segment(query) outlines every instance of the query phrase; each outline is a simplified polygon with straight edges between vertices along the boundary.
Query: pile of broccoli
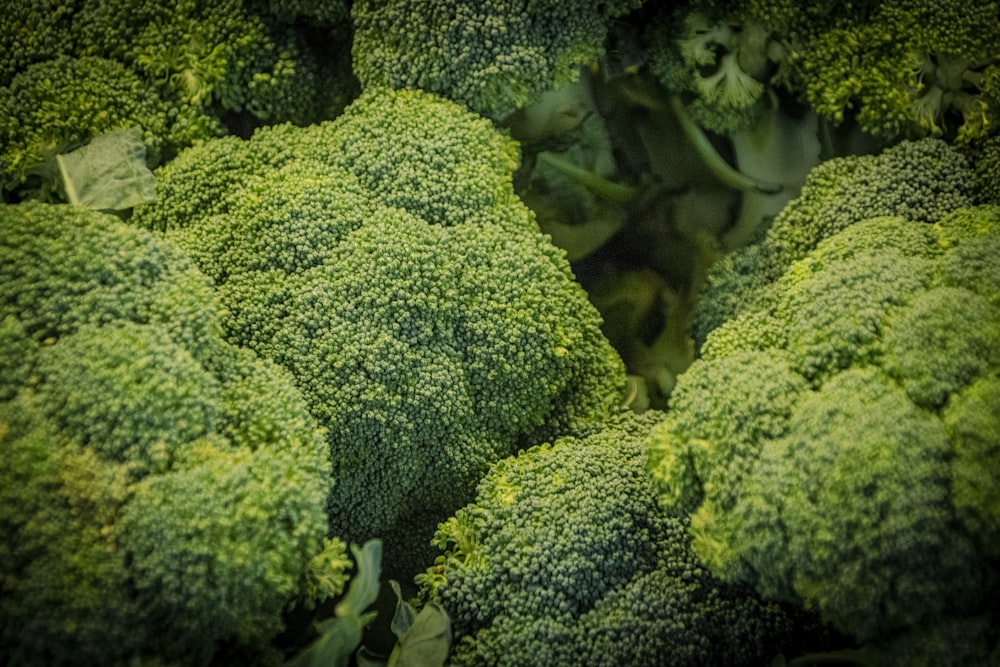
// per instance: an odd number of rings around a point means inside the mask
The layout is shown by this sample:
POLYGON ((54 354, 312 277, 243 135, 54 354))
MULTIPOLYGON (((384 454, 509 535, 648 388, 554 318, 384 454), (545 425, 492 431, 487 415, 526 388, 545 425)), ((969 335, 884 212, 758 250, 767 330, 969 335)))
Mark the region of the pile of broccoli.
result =
POLYGON ((992 0, 813 0, 555 1, 46 0, 10 3, 0 14, 0 664, 509 665, 979 665, 1000 661, 1000 13, 992 0))
POLYGON ((651 72, 673 93, 690 99, 692 114, 709 130, 729 135, 746 131, 771 109, 796 98, 826 120, 839 124, 850 117, 861 131, 887 141, 928 136, 947 136, 961 143, 981 140, 994 133, 1000 99, 1000 67, 995 49, 1000 40, 995 4, 978 0, 939 3, 922 0, 887 0, 830 6, 828 2, 773 0, 696 0, 659 11, 646 33, 651 72))
POLYGON ((346 25, 347 7, 343 0, 330 0, 296 8, 286 3, 267 3, 262 0, 173 0, 164 3, 141 0, 47 0, 10 3, 0 20, 0 136, 0 201, 29 200, 65 201, 52 170, 54 156, 71 151, 108 130, 140 127, 150 168, 174 156, 181 149, 208 138, 276 122, 312 123, 336 115, 357 92, 349 64, 350 39, 346 25))

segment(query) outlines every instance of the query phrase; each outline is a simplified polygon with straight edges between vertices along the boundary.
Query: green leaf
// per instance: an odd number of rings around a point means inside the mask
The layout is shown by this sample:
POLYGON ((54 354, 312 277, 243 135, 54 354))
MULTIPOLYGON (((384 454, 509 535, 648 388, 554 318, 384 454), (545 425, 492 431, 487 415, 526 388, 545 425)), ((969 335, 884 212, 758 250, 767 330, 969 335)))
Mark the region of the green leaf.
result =
POLYGON ((69 202, 97 210, 122 211, 155 199, 155 179, 146 164, 146 150, 142 138, 142 130, 138 126, 123 130, 115 130, 95 137, 87 144, 69 153, 57 155, 56 159, 69 202))
POLYGON ((397 581, 390 580, 390 584, 397 597, 397 604, 394 616, 391 622, 390 628, 400 641, 404 637, 412 625, 417 615, 412 606, 403 599, 400 587, 397 581))
POLYGON ((389 660, 389 667, 443 667, 449 655, 452 638, 450 620, 444 609, 435 602, 430 602, 418 613, 403 599, 398 582, 390 581, 398 601, 395 615, 391 625, 392 630, 399 640, 389 660))
POLYGON ((335 607, 335 614, 339 617, 358 615, 374 603, 378 596, 380 587, 382 544, 379 539, 367 541, 362 548, 352 545, 351 550, 357 564, 358 571, 352 580, 347 594, 341 602, 335 607))
POLYGON ((364 628, 375 618, 375 613, 364 613, 365 609, 373 604, 378 596, 381 571, 382 544, 380 540, 370 540, 361 548, 352 544, 351 548, 357 567, 357 572, 351 580, 347 595, 335 608, 336 617, 324 620, 316 624, 320 637, 287 663, 284 667, 349 667, 351 657, 360 645, 364 628))
POLYGON ((360 644, 364 622, 364 618, 354 614, 326 620, 316 625, 322 636, 284 665, 286 667, 349 667, 350 658, 360 644))

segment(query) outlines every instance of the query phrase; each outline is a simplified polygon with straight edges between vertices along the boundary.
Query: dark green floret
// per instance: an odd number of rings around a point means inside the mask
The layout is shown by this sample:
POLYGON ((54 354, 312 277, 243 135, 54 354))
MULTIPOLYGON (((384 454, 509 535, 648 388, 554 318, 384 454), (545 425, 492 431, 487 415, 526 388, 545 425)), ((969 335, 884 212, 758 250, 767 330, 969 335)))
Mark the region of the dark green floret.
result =
POLYGON ((641 0, 538 2, 447 0, 408 0, 390 3, 379 0, 359 0, 351 8, 355 30, 354 53, 355 71, 364 87, 418 88, 436 93, 469 107, 473 111, 499 119, 537 99, 545 91, 556 89, 579 78, 579 68, 596 60, 604 51, 604 44, 612 20, 642 6, 641 0))
POLYGON ((311 582, 310 561, 323 550, 328 524, 324 508, 329 489, 330 461, 322 435, 286 371, 222 340, 221 309, 208 281, 176 247, 109 216, 69 205, 29 203, 0 207, 0 339, 5 373, 0 392, 0 660, 6 664, 105 665, 156 659, 207 665, 222 648, 240 647, 267 662, 270 642, 282 629, 282 613, 290 604, 340 592, 311 582))
POLYGON ((485 120, 438 96, 416 91, 367 91, 335 121, 307 128, 286 125, 264 128, 245 144, 226 138, 191 149, 158 172, 163 198, 136 211, 135 223, 166 231, 214 281, 227 313, 223 323, 228 338, 289 369, 327 435, 335 467, 330 519, 334 533, 358 541, 376 536, 385 538, 390 563, 398 546, 392 535, 404 534, 425 545, 437 523, 470 499, 475 486, 490 464, 552 433, 599 420, 618 403, 625 381, 621 360, 600 331, 600 319, 574 278, 563 253, 541 234, 533 215, 514 195, 512 182, 518 146, 485 120))
POLYGON ((96 136, 111 130, 136 127, 141 128, 149 166, 159 163, 161 155, 177 148, 170 136, 172 125, 168 106, 152 86, 119 62, 97 57, 74 58, 63 56, 32 65, 15 76, 8 87, 0 87, 0 188, 8 198, 11 194, 51 201, 59 198, 55 188, 58 170, 55 160, 57 154, 66 153, 85 144, 96 136))
POLYGON ((688 519, 681 515, 668 515, 657 502, 656 492, 644 468, 642 440, 659 417, 651 413, 641 418, 626 414, 582 437, 567 437, 529 449, 494 466, 478 487, 476 499, 440 525, 434 541, 443 554, 421 578, 423 594, 443 604, 453 619, 457 639, 451 665, 511 666, 544 664, 553 666, 666 664, 679 665, 756 665, 812 631, 805 616, 759 599, 743 587, 725 585, 708 573, 691 550, 688 519))

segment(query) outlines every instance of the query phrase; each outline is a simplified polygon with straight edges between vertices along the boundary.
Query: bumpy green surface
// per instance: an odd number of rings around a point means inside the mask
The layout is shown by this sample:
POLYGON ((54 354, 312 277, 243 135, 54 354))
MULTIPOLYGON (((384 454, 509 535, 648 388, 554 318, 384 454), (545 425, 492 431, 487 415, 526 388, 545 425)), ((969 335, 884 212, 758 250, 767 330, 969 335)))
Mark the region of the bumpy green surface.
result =
POLYGON ((540 94, 577 79, 579 68, 594 61, 604 50, 604 42, 612 19, 642 6, 641 0, 617 0, 610 2, 575 0, 564 2, 496 0, 477 1, 463 0, 408 0, 392 2, 381 0, 360 0, 351 7, 355 28, 354 57, 356 73, 365 87, 417 88, 437 93, 485 115, 500 118, 538 98, 540 94))
MULTIPOLYGON (((959 619, 983 619, 995 612, 998 514, 995 478, 1000 432, 992 415, 1000 413, 1000 315, 996 266, 1000 260, 1000 208, 986 205, 955 209, 930 225, 918 219, 876 218, 857 222, 824 239, 763 290, 756 304, 709 333, 701 358, 679 379, 668 416, 649 441, 650 469, 660 485, 661 502, 679 512, 698 506, 692 518, 695 552, 721 577, 750 584, 767 597, 801 600, 838 628, 895 656, 942 655, 959 619)), ((984 661, 989 634, 979 630, 973 653, 984 661)), ((964 664, 969 655, 956 651, 945 664, 964 664)))
POLYGON ((184 247, 216 282, 227 311, 226 336, 289 368, 327 434, 335 466, 330 518, 335 533, 358 540, 402 532, 426 545, 437 523, 471 498, 475 484, 493 462, 550 433, 599 419, 616 403, 625 378, 622 363, 600 331, 600 318, 573 277, 565 257, 539 230, 532 214, 514 195, 511 180, 517 157, 517 146, 485 120, 435 95, 412 91, 370 91, 334 122, 308 128, 281 126, 260 131, 246 144, 226 139, 190 150, 159 172, 161 201, 137 210, 134 222, 160 230, 184 247))
POLYGON ((327 447, 286 371, 224 342, 220 334, 221 309, 208 281, 177 248, 110 217, 73 206, 32 204, 0 206, 0 341, 5 369, 0 400, 0 661, 12 664, 110 664, 148 657, 203 665, 225 641, 259 650, 281 630, 281 611, 303 593, 309 560, 323 548, 330 469, 327 447))
POLYGON ((642 418, 626 415, 602 429, 535 447, 497 464, 478 487, 476 499, 440 525, 435 541, 443 554, 422 579, 425 594, 441 602, 451 615, 456 633, 456 648, 451 664, 458 666, 599 665, 753 665, 776 654, 796 633, 809 634, 801 616, 795 616, 777 604, 765 603, 744 588, 724 585, 705 570, 691 550, 688 519, 667 514, 657 503, 656 492, 644 468, 641 440, 660 416, 650 413, 642 418))
POLYGON ((799 196, 785 207, 772 222, 761 241, 729 255, 712 267, 706 289, 699 302, 695 317, 695 337, 700 344, 711 329, 751 308, 770 285, 784 274, 792 262, 801 259, 823 239, 847 228, 859 221, 884 216, 896 216, 917 222, 935 223, 955 209, 975 204, 974 171, 966 156, 952 145, 937 139, 901 142, 877 155, 854 155, 826 160, 810 172, 799 196))

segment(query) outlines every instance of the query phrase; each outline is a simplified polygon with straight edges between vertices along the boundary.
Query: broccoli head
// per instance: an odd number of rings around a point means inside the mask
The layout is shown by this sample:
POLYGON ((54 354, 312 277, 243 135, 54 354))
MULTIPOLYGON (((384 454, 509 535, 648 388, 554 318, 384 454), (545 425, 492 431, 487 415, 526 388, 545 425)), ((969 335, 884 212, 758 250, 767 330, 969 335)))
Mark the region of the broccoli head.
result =
POLYGON ((691 550, 687 517, 667 514, 657 503, 655 490, 644 468, 642 440, 660 415, 651 411, 642 416, 623 415, 589 432, 537 446, 496 464, 478 487, 476 499, 440 525, 435 540, 443 555, 419 578, 424 595, 442 604, 451 616, 456 634, 452 665, 551 665, 555 666, 667 664, 676 665, 753 665, 771 657, 797 633, 810 636, 809 617, 761 600, 744 587, 722 584, 703 568, 691 550))
POLYGON ((862 12, 848 3, 827 29, 809 36, 800 42, 798 67, 805 82, 805 96, 818 113, 838 122, 852 115, 864 131, 887 140, 938 136, 964 143, 979 141, 995 133, 1000 111, 1000 60, 995 46, 1000 42, 1000 17, 996 3, 971 0, 943 3, 932 0, 891 0, 864 7, 862 12))
POLYGON ((246 0, 178 0, 164 3, 145 0, 83 0, 83 7, 73 20, 73 31, 77 36, 79 53, 101 55, 127 64, 149 81, 157 82, 180 105, 190 106, 220 120, 225 112, 246 112, 266 122, 311 122, 317 119, 316 104, 325 98, 318 86, 316 58, 301 34, 290 27, 256 13, 246 0))
POLYGON ((995 45, 1000 42, 1000 17, 995 3, 972 0, 944 3, 933 0, 864 0, 846 3, 776 0, 692 0, 662 13, 646 30, 650 69, 668 89, 691 100, 691 114, 707 128, 727 135, 751 126, 769 92, 786 99, 801 99, 833 125, 855 125, 868 135, 889 144, 904 139, 939 137, 965 144, 980 141, 996 133, 1000 100, 1000 63, 995 45))
MULTIPOLYGON (((31 203, 0 207, 0 336, 5 372, 0 395, 0 559, 0 659, 6 664, 105 664, 152 659, 204 665, 225 645, 261 652, 282 629, 282 613, 291 602, 340 591, 312 583, 310 561, 324 550, 331 463, 322 435, 286 371, 222 340, 220 324, 221 309, 206 277, 175 247, 112 217, 77 206, 31 203)), ((328 571, 326 581, 341 580, 328 571)))
POLYGON ((165 230, 214 279, 227 313, 224 322, 227 338, 289 368, 327 434, 335 466, 330 518, 335 533, 359 542, 372 536, 384 537, 390 563, 396 556, 395 530, 426 544, 437 523, 470 499, 476 483, 490 464, 551 433, 599 419, 618 402, 626 381, 622 362, 601 332, 599 316, 574 278, 564 254, 540 233, 534 217, 512 192, 517 146, 485 120, 453 103, 421 91, 367 91, 335 121, 307 128, 286 125, 262 129, 248 143, 222 139, 191 149, 160 171, 161 200, 136 210, 135 223, 165 230))
POLYGON ((557 4, 533 1, 525 3, 506 0, 433 2, 429 0, 410 0, 390 3, 383 0, 361 0, 352 4, 352 18, 355 28, 354 69, 364 87, 420 88, 467 105, 471 110, 499 119, 537 99, 541 93, 561 87, 579 77, 579 68, 601 56, 611 20, 642 6, 641 0, 616 0, 612 2, 577 0, 557 4))
MULTIPOLYGON (((60 57, 33 64, 14 76, 9 86, 0 89, 0 188, 10 198, 32 198, 51 201, 57 199, 56 185, 58 170, 56 156, 82 146, 96 136, 111 130, 137 127, 141 129, 148 163, 151 167, 178 145, 170 139, 173 126, 169 107, 153 87, 121 63, 98 57, 60 57)), ((204 128, 204 137, 213 134, 210 124, 204 128)))
MULTIPOLYGON (((920 642, 921 636, 951 637, 957 620, 995 614, 998 515, 995 476, 1000 436, 994 414, 1000 414, 1000 318, 997 265, 1000 260, 1000 209, 992 205, 956 209, 935 222, 897 217, 865 219, 825 238, 765 289, 756 303, 709 334, 700 358, 679 380, 666 418, 648 441, 649 467, 660 486, 661 502, 681 513, 697 506, 692 517, 693 550, 720 577, 753 585, 765 597, 803 603, 859 642, 870 642, 875 654, 915 655, 932 650, 920 642)), ((956 652, 942 664, 969 664, 956 652)))
POLYGON ((834 158, 821 163, 810 171, 799 196, 783 208, 756 242, 730 254, 711 267, 704 290, 696 307, 694 331, 696 340, 700 345, 712 329, 750 309, 771 284, 780 278, 794 261, 801 259, 822 240, 862 220, 884 216, 899 216, 916 222, 935 223, 952 211, 976 203, 974 168, 964 153, 940 139, 923 139, 916 141, 904 141, 876 155, 853 155, 834 158))
POLYGON ((755 18, 723 13, 715 2, 692 2, 661 10, 645 28, 644 38, 650 71, 669 93, 680 96, 685 102, 692 118, 705 129, 726 136, 734 135, 752 127, 771 104, 771 83, 779 81, 785 69, 786 51, 767 26, 755 18))
POLYGON ((79 11, 82 0, 40 0, 36 2, 7 3, 0 17, 0 51, 5 55, 0 61, 0 87, 8 87, 16 74, 39 62, 43 62, 69 53, 75 41, 72 29, 73 16, 79 11))
POLYGON ((15 192, 4 201, 32 199, 53 200, 52 194, 24 181, 40 169, 50 167, 51 157, 86 143, 91 137, 111 129, 139 126, 143 129, 150 165, 173 158, 177 150, 230 130, 247 134, 254 125, 283 122, 306 124, 337 115, 357 88, 343 55, 349 51, 349 38, 332 32, 333 48, 327 42, 321 55, 313 32, 282 21, 246 0, 151 2, 144 0, 76 0, 70 3, 46 2, 17 4, 0 19, 0 45, 8 56, 0 68, 0 188, 15 192))

